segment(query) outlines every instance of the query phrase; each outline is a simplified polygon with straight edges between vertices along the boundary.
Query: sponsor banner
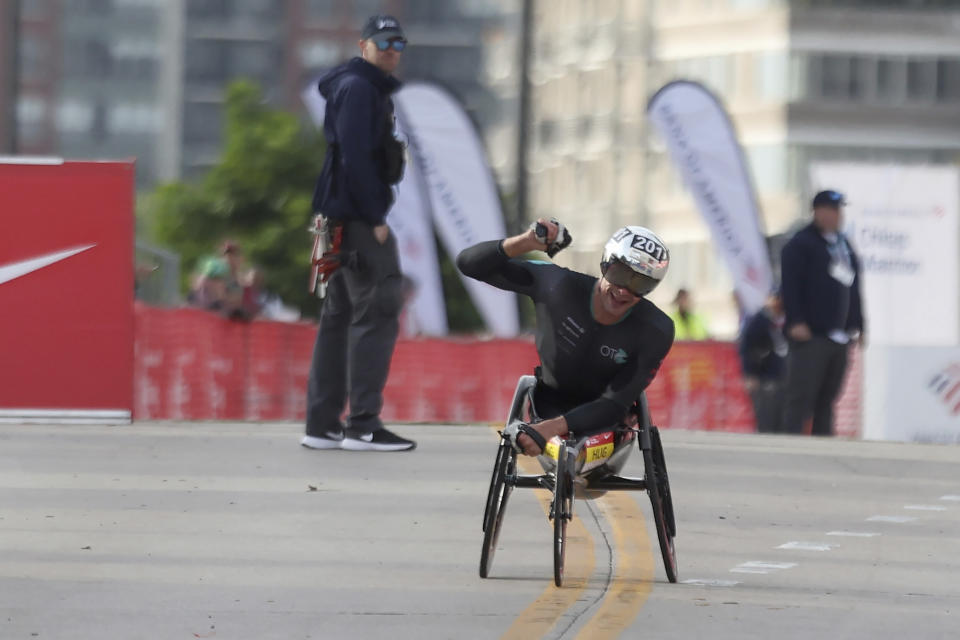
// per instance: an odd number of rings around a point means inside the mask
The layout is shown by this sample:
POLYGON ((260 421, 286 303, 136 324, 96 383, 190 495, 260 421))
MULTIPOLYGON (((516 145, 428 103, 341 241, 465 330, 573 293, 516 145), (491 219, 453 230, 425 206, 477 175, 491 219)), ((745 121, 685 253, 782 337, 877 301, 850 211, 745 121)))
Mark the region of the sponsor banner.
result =
POLYGON ((756 430, 751 402, 744 389, 736 345, 723 341, 676 342, 646 393, 654 424, 667 428, 681 428, 695 430, 716 430, 740 432, 752 432, 756 430))
POLYGON ((6 415, 32 416, 46 422, 89 420, 129 421, 133 403, 133 226, 134 166, 132 162, 87 162, 51 161, 20 164, 16 157, 0 161, 3 230, 0 237, 0 407, 6 415))
POLYGON ((648 116, 661 135, 671 157, 711 231, 714 244, 730 270, 738 297, 747 314, 759 310, 773 287, 774 278, 750 175, 730 119, 716 97, 700 84, 687 81, 678 81, 667 84, 651 98, 647 108, 648 116))
MULTIPOLYGON (((304 421, 306 388, 316 326, 310 323, 234 322, 208 312, 192 309, 159 309, 136 304, 136 419, 304 421)), ((538 361, 532 338, 491 340, 419 338, 399 340, 396 346, 385 391, 383 419, 388 422, 502 422, 507 417, 518 377, 532 372, 538 361)), ((746 432, 754 430, 751 407, 742 387, 735 344, 716 342, 677 343, 647 393, 653 420, 659 427, 746 432)))
POLYGON ((863 437, 867 439, 933 443, 960 443, 960 347, 888 346, 875 345, 866 351, 866 367, 869 384, 865 385, 865 423, 863 437))
MULTIPOLYGON (((409 157, 403 178, 395 188, 396 200, 387 217, 387 221, 396 237, 402 272, 408 279, 411 288, 401 328, 402 335, 409 336, 421 334, 439 336, 448 334, 447 317, 437 255, 435 237, 424 191, 425 186, 419 170, 409 157)), ((325 117, 325 101, 318 91, 316 82, 312 82, 302 90, 301 96, 315 125, 322 128, 325 117)), ((409 135, 403 131, 403 123, 398 121, 398 132, 401 139, 408 139, 409 135)))
MULTIPOLYGON (((395 95, 398 114, 409 143, 409 154, 421 173, 435 228, 449 256, 453 259, 464 249, 480 241, 504 238, 506 231, 497 188, 477 131, 461 106, 446 92, 436 87, 420 83, 410 83, 395 95)), ((516 295, 461 275, 467 291, 491 332, 500 337, 516 336, 520 330, 516 295)))
POLYGON ((812 193, 827 188, 839 190, 846 195, 844 228, 862 263, 862 291, 867 332, 870 345, 939 345, 954 346, 960 342, 960 313, 958 307, 960 228, 960 171, 955 167, 885 165, 846 163, 816 163, 811 168, 812 193))

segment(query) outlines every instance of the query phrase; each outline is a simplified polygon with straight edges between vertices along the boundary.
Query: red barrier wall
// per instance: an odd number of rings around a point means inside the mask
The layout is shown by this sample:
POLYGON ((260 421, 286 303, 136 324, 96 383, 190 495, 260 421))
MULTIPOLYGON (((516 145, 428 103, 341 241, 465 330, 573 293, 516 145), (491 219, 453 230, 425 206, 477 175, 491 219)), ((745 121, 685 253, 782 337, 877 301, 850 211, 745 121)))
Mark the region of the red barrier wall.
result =
MULTIPOLYGON (((303 420, 306 384, 316 327, 309 323, 233 322, 206 312, 189 309, 158 309, 137 304, 136 393, 135 415, 138 419, 217 420, 303 420)), ((465 422, 504 421, 519 376, 531 372, 538 361, 532 340, 423 339, 400 340, 395 351, 386 390, 383 417, 386 421, 465 422)), ((743 390, 735 346, 729 342, 677 343, 647 393, 655 423, 667 427, 750 432, 754 429, 751 405, 743 390)))
POLYGON ((42 409, 47 416, 72 414, 91 416, 108 412, 129 419, 133 404, 133 217, 134 163, 101 162, 23 163, 15 159, 0 164, 0 209, 2 224, 0 235, 0 415, 15 416, 42 409))

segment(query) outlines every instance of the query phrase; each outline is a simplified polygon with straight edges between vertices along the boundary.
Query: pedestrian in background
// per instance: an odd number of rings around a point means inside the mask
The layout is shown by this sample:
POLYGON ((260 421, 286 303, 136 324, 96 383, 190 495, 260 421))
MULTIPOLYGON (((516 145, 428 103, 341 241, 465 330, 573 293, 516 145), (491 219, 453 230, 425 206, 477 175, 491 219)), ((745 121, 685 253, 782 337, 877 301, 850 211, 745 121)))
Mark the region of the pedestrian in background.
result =
POLYGON ((833 405, 841 389, 848 361, 849 344, 853 339, 863 341, 864 322, 860 290, 860 263, 852 247, 840 229, 842 208, 846 204, 843 194, 830 190, 817 193, 812 202, 813 221, 794 235, 783 248, 781 254, 781 286, 785 315, 785 333, 789 343, 784 426, 788 433, 801 434, 805 421, 812 417, 812 434, 821 436, 833 435, 833 405))
POLYGON ((680 288, 677 292, 674 302, 676 309, 670 316, 675 324, 675 340, 706 340, 710 338, 705 318, 694 310, 692 295, 686 288, 680 288))
POLYGON ((783 383, 786 369, 787 343, 782 333, 784 321, 782 299, 779 292, 773 292, 767 299, 763 307, 755 313, 746 317, 743 323, 739 341, 739 351, 745 386, 753 406, 757 431, 761 433, 777 433, 783 430, 783 383))
POLYGON ((385 429, 379 416, 390 363, 398 333, 398 321, 403 301, 402 283, 396 241, 385 220, 395 198, 391 187, 402 178, 403 150, 395 138, 392 94, 401 86, 393 75, 407 42, 399 23, 393 16, 375 15, 368 19, 361 33, 361 55, 329 71, 319 82, 319 90, 326 101, 324 129, 328 149, 314 195, 314 211, 327 218, 329 225, 342 228, 342 255, 355 255, 356 259, 344 263, 329 277, 308 382, 306 432, 301 442, 307 448, 392 451, 413 449, 416 444, 385 429), (345 426, 339 419, 349 397, 349 411, 345 426))

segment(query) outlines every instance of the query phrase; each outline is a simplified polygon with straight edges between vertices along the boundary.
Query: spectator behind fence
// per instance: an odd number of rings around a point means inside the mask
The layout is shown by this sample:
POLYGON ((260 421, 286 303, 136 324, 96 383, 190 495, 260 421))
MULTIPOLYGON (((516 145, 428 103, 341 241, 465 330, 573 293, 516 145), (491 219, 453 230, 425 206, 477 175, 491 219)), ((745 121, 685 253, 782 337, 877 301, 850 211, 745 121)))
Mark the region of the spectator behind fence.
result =
POLYGON ((238 246, 229 240, 222 245, 218 255, 203 260, 187 300, 193 305, 207 310, 220 312, 231 318, 244 318, 243 303, 243 258, 238 246))
POLYGON ((295 308, 285 305, 280 297, 266 288, 263 272, 256 268, 252 268, 245 273, 243 296, 243 309, 246 316, 251 319, 255 318, 287 322, 294 322, 300 320, 300 312, 295 308))
POLYGON ((676 340, 706 340, 710 338, 706 322, 703 316, 693 310, 693 303, 692 296, 686 288, 680 288, 677 292, 674 302, 676 309, 670 316, 674 323, 676 340))
POLYGON ((852 339, 862 341, 864 322, 861 305, 859 260, 840 228, 842 208, 846 203, 843 194, 829 190, 818 193, 812 201, 813 221, 794 235, 781 251, 782 291, 785 314, 785 332, 789 341, 784 428, 788 433, 801 434, 805 421, 812 417, 812 435, 824 436, 833 434, 833 404, 839 394, 847 366, 849 344, 852 339))
POLYGON ((764 306, 754 314, 747 316, 743 323, 739 343, 739 351, 745 386, 753 405, 757 431, 763 433, 776 433, 782 431, 783 419, 783 383, 786 366, 787 343, 782 334, 783 318, 782 298, 776 291, 768 297, 764 306))

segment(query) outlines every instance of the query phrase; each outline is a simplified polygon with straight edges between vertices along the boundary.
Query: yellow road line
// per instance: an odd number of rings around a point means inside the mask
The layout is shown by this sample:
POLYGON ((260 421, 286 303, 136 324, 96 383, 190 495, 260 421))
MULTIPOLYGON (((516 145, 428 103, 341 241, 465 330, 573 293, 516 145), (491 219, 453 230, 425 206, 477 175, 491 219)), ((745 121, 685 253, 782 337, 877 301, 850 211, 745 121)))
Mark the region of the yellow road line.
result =
POLYGON ((614 577, 609 589, 597 611, 583 626, 575 640, 602 640, 618 638, 638 615, 652 588, 654 571, 654 560, 646 524, 639 506, 633 497, 624 492, 610 491, 597 502, 612 529, 616 554, 614 560, 614 577))
MULTIPOLYGON (((507 639, 527 640, 544 637, 560 618, 562 614, 578 601, 594 571, 594 541, 579 517, 575 517, 567 524, 567 545, 563 588, 558 588, 553 584, 552 564, 545 564, 544 571, 550 582, 541 595, 523 611, 518 616, 502 638, 507 639)), ((518 462, 520 471, 525 474, 539 474, 543 472, 535 458, 520 456, 518 462)), ((538 488, 535 492, 546 514, 549 514, 552 493, 538 488)), ((552 526, 544 529, 544 558, 552 557, 547 551, 552 545, 552 526)))

